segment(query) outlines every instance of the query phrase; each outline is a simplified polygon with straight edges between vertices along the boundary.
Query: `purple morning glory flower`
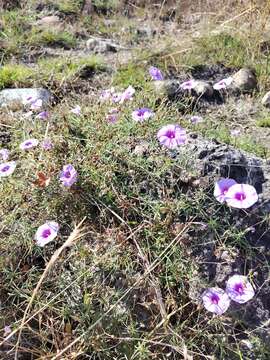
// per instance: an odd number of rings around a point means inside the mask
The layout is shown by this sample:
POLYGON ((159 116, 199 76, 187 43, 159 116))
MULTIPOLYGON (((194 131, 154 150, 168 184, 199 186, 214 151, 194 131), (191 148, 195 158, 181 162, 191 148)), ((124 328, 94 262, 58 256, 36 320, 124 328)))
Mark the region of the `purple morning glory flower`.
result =
POLYGON ((231 186, 237 184, 237 182, 233 179, 228 178, 225 178, 221 179, 215 183, 214 194, 215 197, 218 202, 223 203, 225 200, 226 202, 226 195, 228 191, 231 186))
POLYGON ((12 162, 1 163, 0 166, 0 177, 6 177, 12 174, 14 171, 16 167, 16 162, 14 161, 10 161, 12 162))
POLYGON ((9 150, 5 149, 1 149, 0 152, 0 156, 1 156, 3 161, 6 161, 8 159, 9 155, 9 150))
POLYGON ((174 125, 170 124, 170 125, 163 126, 157 133, 157 137, 160 143, 161 144, 170 149, 174 149, 181 145, 185 144, 187 138, 185 129, 182 128, 178 125, 174 125))
POLYGON ((132 119, 137 122, 143 122, 145 120, 149 119, 149 118, 154 116, 154 113, 148 108, 141 108, 134 110, 132 113, 132 119))
POLYGON ((43 111, 39 113, 39 115, 38 113, 36 117, 42 120, 47 120, 49 117, 49 112, 47 111, 43 111))
POLYGON ((184 90, 190 90, 194 88, 196 84, 196 81, 192 79, 191 79, 187 81, 186 81, 181 84, 180 83, 180 88, 184 90))
POLYGON ((75 108, 71 109, 70 111, 74 114, 78 116, 82 115, 81 114, 81 107, 78 105, 76 105, 75 108))
POLYGON ((228 279, 226 287, 226 291, 229 297, 234 301, 238 303, 245 303, 254 297, 255 293, 253 288, 250 282, 248 281, 246 276, 238 275, 234 275, 228 279))
POLYGON ((229 78, 225 78, 214 84, 213 87, 216 91, 217 90, 225 89, 232 83, 233 79, 232 77, 227 77, 229 78))
POLYGON ((69 164, 70 165, 67 165, 63 166, 63 170, 62 171, 60 174, 60 180, 64 186, 69 187, 71 187, 77 180, 77 172, 73 166, 69 164))
POLYGON ((226 201, 227 205, 235 208, 246 209, 250 207, 255 204, 258 200, 258 195, 256 190, 252 185, 244 184, 236 184, 231 186, 228 190, 226 194, 226 201))
POLYGON ((37 139, 32 138, 32 139, 25 140, 25 141, 20 144, 20 149, 23 150, 27 150, 37 146, 39 142, 37 139))
POLYGON ((222 289, 217 287, 213 288, 209 288, 202 293, 202 298, 204 306, 207 310, 218 315, 220 315, 224 313, 228 308, 230 304, 230 299, 226 292, 222 289))
POLYGON ((39 227, 35 235, 36 244, 42 247, 53 240, 57 235, 59 229, 59 225, 57 222, 51 221, 49 221, 39 227))
POLYGON ((113 124, 117 122, 117 119, 118 115, 116 114, 108 114, 107 116, 106 114, 106 119, 109 123, 113 124))
POLYGON ((190 122, 195 125, 196 124, 203 122, 203 118, 200 116, 194 115, 190 117, 190 122))
POLYGON ((117 92, 113 93, 111 97, 111 101, 114 103, 119 103, 121 101, 122 97, 122 93, 120 92, 117 92))
POLYGON ((111 89, 102 90, 100 96, 100 100, 103 101, 111 100, 113 95, 114 93, 115 95, 115 91, 114 87, 109 88, 111 89))
POLYGON ((4 328, 4 332, 3 336, 5 337, 11 333, 12 331, 11 327, 9 325, 5 325, 4 328))
POLYGON ((161 71, 157 68, 153 66, 152 65, 149 69, 149 73, 152 78, 152 80, 163 80, 164 78, 161 71))
POLYGON ((43 140, 41 144, 42 148, 46 150, 49 150, 53 148, 53 144, 51 140, 47 138, 43 140))

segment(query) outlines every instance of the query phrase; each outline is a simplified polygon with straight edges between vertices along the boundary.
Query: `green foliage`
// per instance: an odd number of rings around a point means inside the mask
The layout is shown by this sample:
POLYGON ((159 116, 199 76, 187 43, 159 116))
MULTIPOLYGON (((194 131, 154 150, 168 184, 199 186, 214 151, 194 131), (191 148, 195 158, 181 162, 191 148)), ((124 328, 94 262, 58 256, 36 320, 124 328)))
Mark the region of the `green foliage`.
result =
POLYGON ((141 65, 134 64, 134 62, 130 62, 129 64, 119 68, 118 70, 115 74, 113 78, 113 84, 124 88, 129 86, 130 84, 141 89, 148 85, 146 81, 147 79, 145 75, 146 73, 145 69, 141 67, 141 65))
MULTIPOLYGON (((85 233, 73 247, 66 249, 63 255, 47 275, 28 314, 39 313, 22 333, 23 349, 27 355, 42 358, 53 357, 75 338, 85 339, 71 349, 75 356, 88 356, 105 360, 181 358, 183 350, 196 359, 212 356, 218 359, 247 359, 256 356, 262 360, 269 359, 269 348, 254 330, 232 317, 229 311, 224 318, 213 316, 201 308, 200 295, 204 287, 217 285, 207 275, 207 267, 223 266, 227 272, 226 258, 231 256, 233 265, 243 258, 254 265, 258 254, 260 266, 269 268, 262 256, 261 250, 251 244, 247 226, 256 221, 262 235, 269 227, 269 221, 246 211, 230 209, 224 204, 219 204, 213 197, 213 178, 201 177, 200 170, 195 168, 192 154, 185 152, 185 146, 171 152, 159 145, 156 135, 161 126, 171 123, 178 123, 190 132, 199 133, 264 157, 266 149, 256 140, 243 134, 236 138, 230 135, 232 116, 219 109, 218 117, 211 116, 211 106, 203 116, 206 122, 193 126, 181 111, 186 107, 182 102, 157 101, 155 94, 151 91, 148 70, 150 64, 160 66, 170 76, 171 66, 178 70, 183 65, 189 69, 195 64, 222 62, 230 66, 254 65, 261 75, 268 72, 264 58, 261 63, 251 42, 234 35, 220 34, 206 36, 193 42, 190 51, 162 54, 155 42, 155 50, 138 42, 133 61, 118 67, 109 80, 107 74, 93 78, 94 94, 81 91, 81 70, 86 67, 96 73, 105 69, 105 61, 96 56, 39 58, 32 68, 22 64, 6 63, 0 69, 0 88, 6 87, 56 83, 56 88, 65 91, 65 98, 49 109, 50 117, 46 122, 34 118, 26 119, 19 113, 2 113, 0 122, 13 140, 6 144, 18 165, 13 175, 0 181, 1 237, 1 292, 4 301, 0 321, 1 329, 8 323, 16 329, 36 285, 55 250, 61 246, 73 229, 73 223, 85 218, 85 233), (131 85, 137 89, 134 99, 122 104, 116 124, 109 124, 105 118, 112 105, 100 102, 96 94, 100 89, 109 87, 112 83, 119 91, 131 85), (36 229, 48 219, 58 221, 61 226, 57 238, 41 250, 33 240, 36 229), (46 135, 55 144, 51 151, 43 151, 40 146, 25 153, 18 150, 20 142, 32 136, 42 141, 46 135), (70 189, 60 187, 59 174, 63 164, 73 164, 78 172, 78 182, 70 189), (131 113, 136 107, 150 107, 155 113, 154 117, 143 123, 132 122, 131 113), (40 187, 37 180, 40 171, 51 179, 47 187, 40 187), (252 346, 251 355, 242 349, 242 338, 251 340, 252 346), (76 116, 69 111, 76 103, 82 107, 82 116, 76 116), (146 153, 138 154, 135 150, 142 144, 146 144, 146 153), (162 315, 163 305, 168 316, 162 315), (226 256, 217 258, 223 251, 226 256)), ((40 30, 34 25, 37 15, 33 9, 37 2, 33 1, 29 8, 1 14, 3 29, 1 35, 9 54, 21 55, 30 49, 39 50, 43 46, 58 46, 70 49, 78 43, 72 31, 40 30)), ((110 28, 105 27, 100 15, 85 29, 83 25, 89 21, 77 16, 82 1, 73 0, 44 1, 69 16, 62 16, 76 21, 75 29, 82 27, 85 34, 100 33, 117 37, 126 18, 122 17, 110 28)), ((117 10, 120 1, 92 0, 99 13, 117 10)), ((136 39, 131 30, 118 41, 136 39)), ((261 121, 268 126, 268 116, 264 117, 261 121)))
POLYGON ((257 120, 256 125, 260 127, 263 127, 270 128, 270 117, 265 117, 267 118, 264 118, 257 120))
POLYGON ((68 49, 72 48, 76 46, 76 39, 74 35, 67 31, 51 30, 46 30, 42 31, 33 31, 29 39, 28 40, 29 45, 40 46, 49 46, 62 47, 66 49, 68 49))
POLYGON ((34 72, 31 68, 24 65, 11 64, 7 64, 0 68, 0 88, 12 87, 17 86, 29 84, 31 84, 31 79, 33 78, 33 74, 34 72))
POLYGON ((118 0, 93 0, 92 2, 97 12, 103 12, 107 13, 108 12, 117 10, 120 4, 120 1, 118 0))

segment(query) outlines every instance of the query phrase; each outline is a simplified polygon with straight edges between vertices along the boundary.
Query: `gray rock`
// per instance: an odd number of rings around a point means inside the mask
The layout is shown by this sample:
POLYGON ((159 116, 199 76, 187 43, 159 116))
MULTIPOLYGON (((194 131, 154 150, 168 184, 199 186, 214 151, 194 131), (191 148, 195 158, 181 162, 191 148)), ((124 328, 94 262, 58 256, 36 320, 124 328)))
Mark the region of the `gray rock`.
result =
POLYGON ((152 37, 156 34, 156 30, 151 28, 150 26, 143 26, 137 29, 137 34, 142 37, 152 37))
POLYGON ((62 26, 63 25, 59 17, 55 15, 51 15, 53 16, 46 16, 42 18, 35 23, 35 25, 41 27, 46 27, 44 28, 50 27, 57 28, 62 26))
POLYGON ((90 38, 92 39, 87 40, 86 45, 87 50, 96 53, 117 52, 118 46, 112 42, 108 40, 104 40, 95 38, 90 38))
POLYGON ((148 152, 149 148, 149 144, 147 142, 143 142, 140 144, 136 145, 133 151, 133 154, 140 156, 142 156, 146 154, 148 152))
POLYGON ((270 91, 268 92, 264 95, 264 96, 261 101, 262 105, 268 108, 270 108, 270 91))
POLYGON ((235 148, 226 144, 197 137, 196 139, 192 138, 187 145, 185 150, 193 164, 194 168, 198 169, 201 176, 207 176, 228 177, 235 179, 239 183, 247 183, 253 185, 256 189, 258 193, 263 193, 264 197, 270 202, 268 195, 270 192, 270 170, 265 161, 257 157, 235 148))
POLYGON ((51 93, 47 90, 42 88, 22 88, 16 89, 7 89, 0 91, 0 107, 11 106, 15 103, 22 106, 27 104, 27 98, 31 97, 35 99, 40 99, 42 100, 44 105, 45 105, 49 104, 52 97, 51 93))
POLYGON ((214 91, 212 85, 209 83, 205 81, 200 80, 196 80, 194 90, 198 96, 205 96, 210 97, 212 96, 214 91))
POLYGON ((238 72, 233 75, 232 74, 233 81, 232 85, 244 92, 248 92, 253 90, 256 89, 257 85, 257 81, 256 74, 251 69, 245 68, 241 68, 238 72))
POLYGON ((152 84, 153 88, 155 92, 158 96, 174 96, 177 92, 179 89, 180 83, 178 80, 174 79, 170 80, 161 80, 153 81, 152 84))

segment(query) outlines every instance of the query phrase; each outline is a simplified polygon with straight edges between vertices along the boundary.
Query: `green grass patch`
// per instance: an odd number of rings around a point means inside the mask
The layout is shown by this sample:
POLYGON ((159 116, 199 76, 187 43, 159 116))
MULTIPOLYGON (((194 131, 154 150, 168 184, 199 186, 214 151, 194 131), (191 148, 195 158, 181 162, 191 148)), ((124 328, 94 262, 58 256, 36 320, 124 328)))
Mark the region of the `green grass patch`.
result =
POLYGON ((69 79, 77 75, 79 76, 80 70, 87 67, 89 71, 93 70, 93 73, 97 71, 104 71, 106 68, 103 61, 101 57, 96 56, 88 56, 76 59, 65 59, 61 58, 57 59, 41 59, 38 63, 39 71, 42 77, 46 79, 52 76, 55 80, 60 80, 64 78, 69 79))
POLYGON ((28 44, 32 46, 45 46, 58 47, 62 47, 65 49, 70 49, 76 46, 76 37, 71 33, 67 31, 47 30, 41 31, 33 30, 32 34, 28 40, 28 44))
POLYGON ((266 117, 268 118, 265 118, 257 120, 256 124, 257 126, 262 127, 270 128, 270 117, 266 117))
POLYGON ((212 123, 205 128, 202 124, 199 129, 205 137, 216 139, 222 142, 233 146, 263 158, 266 158, 269 154, 269 149, 263 145, 258 141, 252 137, 244 135, 240 135, 236 137, 232 136, 229 129, 226 125, 220 125, 218 126, 212 123))
POLYGON ((0 68, 0 88, 14 87, 24 85, 30 85, 35 73, 33 69, 24 65, 11 64, 7 64, 0 68))

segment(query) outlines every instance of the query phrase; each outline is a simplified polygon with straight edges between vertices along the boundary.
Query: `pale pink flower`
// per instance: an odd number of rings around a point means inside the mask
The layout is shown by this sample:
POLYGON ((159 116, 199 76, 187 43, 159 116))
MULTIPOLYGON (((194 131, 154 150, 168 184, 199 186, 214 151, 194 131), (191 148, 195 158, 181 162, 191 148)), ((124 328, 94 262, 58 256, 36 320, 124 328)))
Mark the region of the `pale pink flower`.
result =
POLYGON ((6 161, 8 159, 9 155, 9 150, 7 149, 0 149, 0 156, 1 156, 3 161, 6 161))
POLYGON ((117 122, 118 116, 117 114, 109 114, 107 116, 106 114, 106 119, 109 123, 113 123, 112 124, 117 122))
POLYGON ((112 108, 110 109, 109 109, 108 113, 111 114, 117 114, 119 112, 119 108, 112 108))
POLYGON ((228 190, 226 194, 226 201, 227 205, 235 208, 246 209, 250 207, 255 204, 258 200, 258 195, 255 188, 251 185, 245 184, 236 184, 231 186, 228 190))
POLYGON ((213 88, 216 90, 226 89, 229 85, 230 86, 233 80, 233 78, 231 77, 227 77, 229 78, 225 78, 221 80, 213 85, 213 88))
POLYGON ((185 144, 187 138, 185 129, 181 128, 179 125, 175 125, 171 124, 169 125, 164 126, 157 132, 157 137, 160 143, 161 144, 170 149, 174 149, 181 145, 185 144))
POLYGON ((122 94, 121 98, 120 103, 122 103, 127 100, 131 100, 134 98, 132 98, 135 92, 135 90, 132 86, 128 86, 128 87, 122 94))
POLYGON ((111 100, 112 97, 115 92, 115 91, 114 87, 109 88, 111 89, 102 90, 99 98, 100 98, 101 101, 104 101, 111 100))
POLYGON ((21 150, 27 150, 37 146, 39 142, 37 139, 32 138, 32 139, 25 140, 25 141, 21 143, 19 147, 20 147, 21 150))
POLYGON ((218 202, 223 203, 226 199, 226 195, 228 191, 231 186, 237 184, 237 182, 233 179, 228 178, 224 178, 222 179, 221 179, 215 183, 214 194, 215 197, 218 202))
POLYGON ((209 311, 218 315, 220 315, 224 313, 228 308, 230 304, 230 299, 226 292, 222 289, 217 287, 213 288, 210 288, 206 289, 202 295, 202 300, 205 308, 209 311))
POLYGON ((253 288, 250 282, 248 281, 246 276, 238 275, 232 275, 228 280, 226 286, 226 291, 229 297, 234 301, 238 303, 245 303, 254 297, 255 293, 253 288))
POLYGON ((192 79, 191 79, 187 81, 186 81, 181 84, 180 83, 180 88, 184 90, 190 90, 194 88, 196 84, 196 81, 192 79))
POLYGON ((57 222, 51 221, 49 221, 39 227, 35 235, 36 244, 42 247, 53 240, 57 235, 59 229, 59 225, 57 222))
POLYGON ((114 103, 119 103, 122 99, 122 93, 120 92, 116 92, 114 93, 113 93, 111 97, 111 101, 114 103))
POLYGON ((5 337, 11 333, 12 331, 11 327, 9 325, 5 325, 7 326, 4 326, 4 332, 3 336, 5 337))
POLYGON ((71 109, 70 112, 78 116, 82 115, 81 114, 81 107, 78 105, 76 105, 75 108, 71 109))
POLYGON ((196 124, 201 123, 203 122, 203 118, 200 116, 194 115, 190 117, 190 122, 195 125, 196 124))
POLYGON ((39 113, 39 115, 38 113, 36 117, 42 120, 47 120, 49 117, 49 112, 47 111, 43 111, 39 113))
POLYGON ((31 102, 31 104, 30 109, 33 110, 39 110, 42 106, 43 104, 42 99, 37 99, 31 102))
POLYGON ((238 129, 234 129, 230 131, 231 136, 236 137, 239 135, 240 135, 241 131, 238 129))
POLYGON ((142 122, 154 116, 154 115, 153 111, 148 108, 141 108, 134 110, 132 113, 132 119, 137 122, 142 122))
POLYGON ((41 144, 42 148, 45 150, 51 150, 53 148, 53 144, 51 140, 48 138, 47 138, 43 140, 41 144))
POLYGON ((69 187, 71 187, 77 180, 77 172, 73 166, 69 164, 70 165, 67 165, 63 166, 63 169, 60 174, 60 180, 64 186, 69 187))
POLYGON ((26 119, 28 119, 32 117, 33 113, 33 111, 28 111, 27 113, 23 114, 23 117, 26 119))
POLYGON ((16 167, 16 162, 14 161, 10 161, 12 162, 1 163, 0 166, 0 177, 6 177, 12 174, 14 171, 16 167))

